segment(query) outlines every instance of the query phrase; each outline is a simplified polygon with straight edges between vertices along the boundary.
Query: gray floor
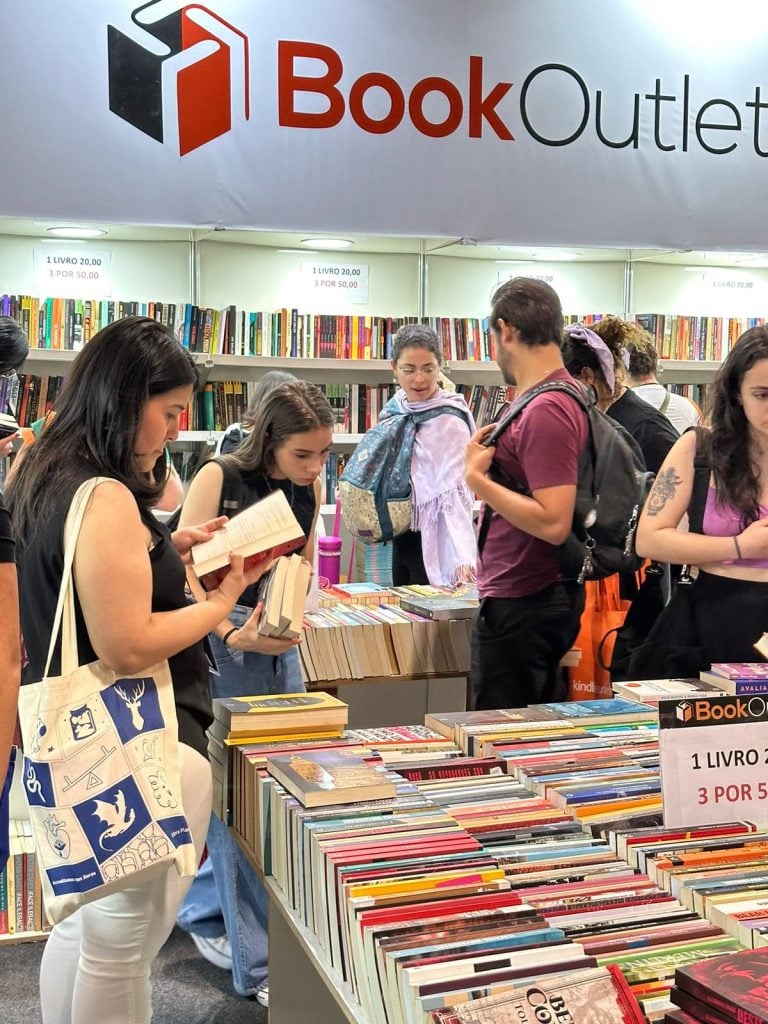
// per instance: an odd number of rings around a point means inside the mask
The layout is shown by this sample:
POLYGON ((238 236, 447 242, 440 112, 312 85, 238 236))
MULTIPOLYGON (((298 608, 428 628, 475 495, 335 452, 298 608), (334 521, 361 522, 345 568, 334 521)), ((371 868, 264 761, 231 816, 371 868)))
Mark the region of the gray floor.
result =
MULTIPOLYGON (((203 960, 186 934, 177 928, 161 951, 153 970, 153 1024, 267 1024, 267 1011, 255 1002, 237 997, 232 988, 230 975, 203 960)), ((0 945, 0 1021, 4 1024, 41 1024, 37 985, 40 959, 44 944, 37 942, 14 945, 0 945)))

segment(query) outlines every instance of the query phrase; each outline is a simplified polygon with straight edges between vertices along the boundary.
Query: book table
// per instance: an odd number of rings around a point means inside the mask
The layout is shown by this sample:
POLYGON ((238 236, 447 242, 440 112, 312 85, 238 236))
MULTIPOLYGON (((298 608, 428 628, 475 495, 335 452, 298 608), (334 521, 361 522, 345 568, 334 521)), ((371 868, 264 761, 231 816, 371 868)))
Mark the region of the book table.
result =
POLYGON ((269 1024, 368 1024, 368 1020, 346 984, 336 970, 328 963, 313 934, 297 919, 273 877, 265 876, 252 847, 236 830, 230 828, 230 833, 264 883, 269 899, 268 922, 269 948, 269 1024))
POLYGON ((268 877, 264 879, 269 898, 269 1020, 270 1024, 361 1024, 368 1024, 367 1018, 339 974, 326 961, 311 932, 296 919, 274 879, 268 877))

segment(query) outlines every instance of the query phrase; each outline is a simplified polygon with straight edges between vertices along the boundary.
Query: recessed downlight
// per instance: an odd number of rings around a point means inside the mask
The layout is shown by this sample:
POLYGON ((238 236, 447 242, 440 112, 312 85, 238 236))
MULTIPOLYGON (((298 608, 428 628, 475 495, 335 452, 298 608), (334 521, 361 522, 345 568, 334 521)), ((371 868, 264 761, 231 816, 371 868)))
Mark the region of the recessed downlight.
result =
POLYGON ((107 235, 107 230, 95 227, 75 226, 56 226, 46 228, 48 234, 56 238, 73 239, 88 239, 100 237, 107 235))
POLYGON ((353 243, 350 239, 323 237, 325 238, 307 238, 301 240, 301 245, 310 248, 326 250, 343 249, 351 247, 353 243))

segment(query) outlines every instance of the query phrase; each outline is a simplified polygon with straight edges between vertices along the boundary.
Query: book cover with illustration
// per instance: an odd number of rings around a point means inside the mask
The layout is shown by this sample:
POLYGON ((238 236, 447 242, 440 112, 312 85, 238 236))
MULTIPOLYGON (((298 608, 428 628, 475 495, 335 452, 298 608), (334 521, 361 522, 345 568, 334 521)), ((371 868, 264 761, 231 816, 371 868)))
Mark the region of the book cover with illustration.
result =
POLYGON ((359 757, 340 750, 327 750, 290 754, 280 754, 267 757, 266 766, 268 772, 305 806, 314 807, 363 801, 393 798, 396 794, 396 785, 383 773, 359 757))
POLYGON ((768 948, 746 950, 678 967, 675 973, 675 986, 733 1019, 754 1024, 768 1024, 768 948))

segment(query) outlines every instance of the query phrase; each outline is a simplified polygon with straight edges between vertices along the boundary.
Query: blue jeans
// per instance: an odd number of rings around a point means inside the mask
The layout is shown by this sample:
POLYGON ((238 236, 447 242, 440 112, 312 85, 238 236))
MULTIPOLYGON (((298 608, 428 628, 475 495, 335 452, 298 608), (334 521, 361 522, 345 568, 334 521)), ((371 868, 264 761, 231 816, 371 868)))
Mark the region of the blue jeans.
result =
MULTIPOLYGON (((234 989, 242 996, 253 995, 266 984, 268 969, 267 894, 260 879, 219 818, 212 814, 206 842, 209 855, 193 883, 178 915, 178 924, 186 931, 212 939, 227 934, 232 948, 234 989)), ((211 674, 209 682, 211 698, 279 693, 305 692, 297 649, 292 649, 278 656, 232 650, 224 645, 214 634, 210 636, 220 675, 211 674)), ((241 626, 253 609, 238 605, 229 618, 233 625, 241 626)))

